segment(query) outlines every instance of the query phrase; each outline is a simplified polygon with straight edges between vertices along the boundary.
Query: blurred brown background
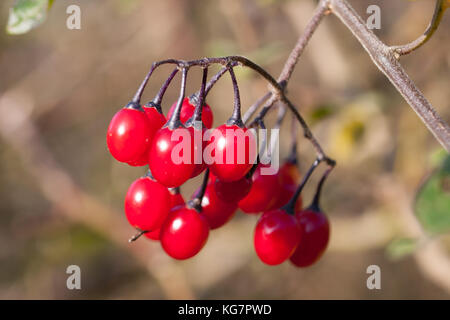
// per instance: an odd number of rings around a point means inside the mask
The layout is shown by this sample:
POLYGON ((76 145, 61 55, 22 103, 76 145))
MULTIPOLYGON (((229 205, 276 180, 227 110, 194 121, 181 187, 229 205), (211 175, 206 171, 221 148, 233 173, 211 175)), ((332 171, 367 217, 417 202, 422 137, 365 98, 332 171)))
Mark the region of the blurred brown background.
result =
MULTIPOLYGON (((25 35, 15 36, 0 32, 0 299, 159 298, 381 299, 450 298, 449 235, 428 240, 413 216, 412 203, 417 188, 433 167, 433 156, 441 148, 415 114, 372 63, 366 53, 345 27, 333 16, 327 17, 314 36, 301 59, 289 84, 289 95, 305 116, 325 149, 338 163, 324 189, 323 206, 331 220, 332 236, 328 250, 319 263, 307 269, 296 269, 288 263, 270 268, 260 262, 253 251, 252 234, 256 218, 238 212, 233 220, 221 229, 211 232, 207 245, 197 257, 185 262, 174 261, 165 256, 159 244, 142 239, 130 245, 126 240, 135 232, 128 225, 123 212, 123 199, 129 184, 146 170, 117 163, 108 153, 105 141, 106 128, 113 114, 130 99, 153 61, 169 58, 190 59, 231 54, 248 56, 276 76, 312 13, 316 1, 304 0, 279 1, 271 0, 161 1, 125 0, 95 1, 57 0, 45 24, 25 35), (427 239, 414 255, 393 260, 386 253, 386 246, 397 237, 416 237, 427 239), (66 289, 66 267, 71 264, 80 265, 82 272, 82 290, 66 289), (82 30, 68 30, 66 8, 70 4, 81 5, 82 30), (381 266, 382 290, 368 290, 366 268, 373 264, 381 266)), ((424 47, 401 60, 408 73, 445 120, 450 122, 450 16, 447 12, 438 31, 424 47)), ((356 10, 365 18, 367 5, 376 4, 381 7, 381 30, 374 31, 387 44, 400 44, 413 40, 425 30, 433 12, 434 0, 353 1, 356 10)), ((230 81, 226 76, 211 92, 208 101, 215 113, 215 125, 222 123, 231 113, 233 98, 230 81)), ((244 109, 266 92, 266 84, 257 75, 241 69, 238 73, 244 109)), ((171 69, 161 68, 153 76, 145 93, 145 101, 152 98, 171 69)), ((312 162, 314 154, 307 141, 301 140, 299 147, 303 171, 312 162)), ((176 81, 162 102, 165 112, 176 98, 178 89, 176 81)), ((1 1, 0 6, 0 25, 5 26, 12 1, 1 1)), ((199 70, 189 74, 189 93, 198 89, 200 74, 199 70)), ((187 198, 200 182, 198 178, 181 189, 187 198)), ((288 145, 289 121, 287 121, 281 151, 286 156, 288 145)), ((309 201, 317 174, 303 197, 309 201)))

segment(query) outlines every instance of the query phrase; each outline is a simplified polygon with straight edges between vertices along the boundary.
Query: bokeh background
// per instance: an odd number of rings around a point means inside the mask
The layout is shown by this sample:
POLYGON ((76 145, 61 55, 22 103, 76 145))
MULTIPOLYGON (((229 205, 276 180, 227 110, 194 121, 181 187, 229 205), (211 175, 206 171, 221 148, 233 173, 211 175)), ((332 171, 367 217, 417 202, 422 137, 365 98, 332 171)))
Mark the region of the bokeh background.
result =
MULTIPOLYGON (((152 62, 170 57, 184 59, 235 54, 248 56, 276 76, 312 13, 316 1, 234 0, 199 1, 189 0, 113 0, 105 1, 57 0, 54 4, 45 23, 27 34, 15 37, 0 31, 0 298, 88 299, 164 299, 168 298, 245 299, 411 299, 450 299, 449 236, 428 237, 413 214, 414 197, 421 183, 434 167, 441 148, 414 113, 373 64, 360 45, 334 16, 325 18, 303 55, 289 84, 289 95, 310 124, 327 153, 339 162, 325 186, 322 205, 331 220, 332 234, 328 250, 318 264, 306 269, 297 269, 288 263, 270 268, 260 262, 253 250, 252 235, 257 217, 237 212, 232 221, 211 233, 207 244, 200 254, 189 261, 179 262, 168 258, 157 243, 143 238, 131 245, 126 241, 135 232, 127 223, 123 211, 123 199, 129 185, 146 170, 117 163, 108 153, 105 141, 106 128, 113 114, 131 98, 152 62), (413 254, 400 257, 386 249, 398 238, 420 238, 421 244, 413 254), (80 265, 82 273, 82 290, 68 290, 66 268, 71 264, 80 265), (70 3, 81 6, 82 30, 68 30, 66 8, 70 3), (382 290, 368 290, 366 268, 374 264, 381 267, 382 290)), ((450 14, 446 14, 435 35, 424 47, 401 60, 407 72, 446 121, 450 122, 450 14)), ((352 3, 361 16, 367 19, 366 7, 375 3, 381 7, 381 29, 374 32, 387 44, 400 44, 413 40, 424 31, 433 13, 434 0, 354 1, 352 3)), ((207 96, 218 126, 230 116, 233 100, 232 87, 227 76, 207 96)), ((251 71, 239 70, 238 75, 244 109, 267 91, 266 83, 251 71)), ((145 101, 152 98, 171 69, 161 67, 153 76, 144 94, 145 101)), ((314 152, 306 140, 299 140, 300 164, 303 172, 314 159, 314 152)), ((281 157, 288 153, 290 117, 289 113, 282 130, 281 157)), ((176 99, 179 77, 162 102, 165 112, 176 99)), ((12 0, 0 2, 0 25, 5 26, 12 0)), ((190 71, 188 93, 198 89, 201 71, 190 71)), ((187 199, 199 184, 199 178, 182 187, 183 194, 187 199)), ((319 174, 315 174, 304 195, 305 203, 309 202, 319 174)))

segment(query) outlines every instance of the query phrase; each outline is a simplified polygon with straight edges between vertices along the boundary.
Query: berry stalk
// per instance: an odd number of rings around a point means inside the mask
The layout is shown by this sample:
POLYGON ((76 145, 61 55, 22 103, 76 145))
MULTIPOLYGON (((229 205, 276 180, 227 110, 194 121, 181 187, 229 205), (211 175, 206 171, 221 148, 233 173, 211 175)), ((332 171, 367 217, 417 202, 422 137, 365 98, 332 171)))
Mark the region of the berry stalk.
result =
POLYGON ((195 196, 195 197, 188 202, 188 206, 194 209, 198 212, 202 212, 202 205, 201 207, 202 202, 207 186, 209 179, 209 169, 208 167, 205 171, 202 183, 200 190, 195 196))
POLYGON ((175 68, 169 76, 153 100, 153 103, 160 108, 161 108, 161 105, 162 99, 168 87, 175 76, 179 70, 177 69, 179 68, 175 68))
POLYGON ((286 211, 287 213, 291 214, 295 214, 295 204, 301 192, 312 174, 317 167, 320 163, 320 159, 316 159, 304 176, 296 191, 294 195, 289 201, 282 209, 286 211))
POLYGON ((206 88, 205 90, 207 77, 208 72, 208 68, 203 68, 203 71, 202 82, 197 101, 197 104, 192 118, 195 122, 200 121, 202 121, 202 111, 206 96, 206 88))
POLYGON ((234 106, 233 113, 229 120, 227 121, 227 125, 237 125, 238 127, 243 128, 244 126, 241 115, 241 105, 239 89, 238 85, 233 68, 229 66, 228 68, 230 76, 232 81, 234 93, 234 106))
POLYGON ((185 93, 187 77, 188 68, 183 68, 182 71, 182 77, 181 82, 180 91, 176 106, 173 114, 164 127, 168 127, 169 129, 173 129, 178 128, 183 126, 183 125, 180 120, 180 116, 183 100, 185 96, 185 93))

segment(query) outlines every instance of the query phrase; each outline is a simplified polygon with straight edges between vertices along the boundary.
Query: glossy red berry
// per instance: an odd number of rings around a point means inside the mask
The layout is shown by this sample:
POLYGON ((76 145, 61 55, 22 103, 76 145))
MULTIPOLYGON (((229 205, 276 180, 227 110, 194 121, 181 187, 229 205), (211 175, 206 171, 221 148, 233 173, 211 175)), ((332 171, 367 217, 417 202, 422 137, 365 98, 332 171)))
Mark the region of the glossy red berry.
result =
POLYGON ((148 239, 155 240, 160 240, 160 233, 161 229, 160 228, 156 229, 156 230, 144 233, 144 236, 148 238, 148 239))
MULTIPOLYGON (((151 145, 149 155, 149 165, 154 178, 159 182, 167 187, 177 187, 181 185, 191 177, 195 167, 195 165, 190 158, 186 161, 183 160, 183 149, 179 146, 183 144, 186 145, 183 141, 183 137, 186 133, 187 136, 191 135, 191 131, 184 128, 180 128, 173 130, 167 127, 165 127, 157 131, 151 145), (178 139, 172 139, 172 134, 178 130, 182 130, 181 134, 178 139), (173 148, 179 148, 179 152, 175 151, 172 155, 173 148), (174 157, 180 158, 176 160, 174 157)), ((191 156, 193 153, 193 137, 190 137, 187 146, 190 150, 191 156)))
MULTIPOLYGON (((220 199, 216 194, 215 185, 214 181, 210 181, 208 184, 201 202, 202 210, 200 213, 208 222, 211 229, 216 229, 222 226, 226 223, 232 218, 235 213, 237 209, 237 204, 232 202, 227 202, 220 199)), ((197 195, 200 190, 199 188, 194 194, 193 197, 197 195)))
POLYGON ((185 201, 183 197, 178 190, 170 189, 169 188, 170 196, 170 205, 172 209, 179 206, 185 205, 185 201))
MULTIPOLYGON (((169 212, 168 216, 174 211, 178 210, 180 207, 185 205, 185 202, 182 196, 179 192, 175 192, 171 190, 169 190, 170 194, 171 194, 170 199, 170 206, 171 208, 169 212)), ((158 228, 158 229, 144 233, 144 236, 152 240, 160 240, 160 234, 161 228, 158 228)))
POLYGON ((161 128, 166 122, 167 120, 165 116, 161 113, 160 113, 156 107, 143 105, 143 109, 149 120, 151 124, 151 129, 154 133, 155 132, 161 128))
POLYGON ((254 244, 255 250, 259 258, 265 263, 269 265, 276 265, 280 264, 286 260, 291 256, 301 240, 301 230, 295 216, 289 214, 282 210, 266 211, 259 219, 254 232, 254 244))
POLYGON ((246 196, 247 196, 251 189, 252 185, 252 178, 245 176, 238 180, 230 182, 226 182, 219 179, 216 179, 214 187, 216 193, 218 198, 225 202, 233 203, 237 203, 246 196))
POLYGON ((295 216, 302 230, 302 238, 296 250, 290 259, 292 263, 298 267, 306 267, 315 263, 323 254, 328 244, 330 233, 330 227, 329 222, 325 214, 319 211, 308 209, 297 212, 295 216))
POLYGON ((241 128, 236 125, 231 125, 231 126, 224 124, 215 129, 211 138, 208 149, 212 150, 211 154, 215 161, 210 166, 211 172, 223 181, 229 182, 238 180, 244 177, 249 172, 255 161, 257 154, 256 139, 254 133, 245 127, 241 128), (227 160, 227 153, 233 153, 229 155, 227 160))
POLYGON ((170 200, 171 195, 166 187, 148 177, 144 177, 138 179, 132 183, 127 192, 125 199, 125 210, 126 216, 130 224, 134 227, 143 230, 147 230, 151 231, 160 228, 167 216, 171 207, 170 200))
POLYGON ((128 165, 137 167, 140 166, 148 165, 148 152, 146 152, 137 159, 133 161, 128 161, 127 163, 128 165))
POLYGON ((138 160, 148 149, 154 133, 151 130, 149 121, 145 113, 140 110, 132 108, 123 108, 115 114, 110 123, 107 132, 107 145, 112 156, 119 161, 124 162, 129 162, 138 160))
MULTIPOLYGON (((143 105, 143 109, 149 120, 150 125, 150 129, 152 137, 153 137, 156 132, 157 131, 166 123, 166 119, 164 115, 158 111, 155 107, 151 107, 143 105)), ((148 154, 149 150, 147 150, 140 158, 134 161, 128 162, 129 165, 134 166, 142 166, 150 164, 148 163, 149 156, 148 154)))
POLYGON ((250 192, 243 199, 239 201, 238 205, 241 210, 246 213, 259 213, 267 210, 276 200, 279 195, 279 178, 277 174, 262 174, 262 169, 270 166, 268 165, 260 164, 252 176, 252 186, 250 192))
MULTIPOLYGON (((196 104, 191 97, 185 97, 183 101, 180 116, 180 121, 184 124, 191 118, 194 113, 196 104)), ((206 128, 212 128, 213 122, 213 114, 211 109, 208 104, 204 104, 202 111, 202 121, 206 128)), ((167 115, 167 118, 171 118, 176 106, 175 102, 171 107, 167 115)))
POLYGON ((189 126, 187 129, 191 131, 191 135, 193 138, 193 152, 191 161, 196 164, 191 176, 192 179, 202 173, 206 168, 207 166, 203 158, 203 152, 206 146, 207 146, 207 142, 203 139, 206 128, 203 126, 201 130, 196 128, 193 126, 189 126), (197 159, 195 158, 195 154, 197 154, 197 159))
POLYGON ((209 233, 209 227, 207 222, 196 210, 185 207, 180 207, 179 209, 169 214, 161 229, 160 238, 161 244, 166 253, 173 258, 181 260, 190 258, 196 255, 203 247, 206 243, 209 233))
MULTIPOLYGON (((295 193, 299 182, 300 182, 300 172, 297 165, 291 162, 285 162, 281 167, 278 172, 279 182, 279 193, 276 199, 272 205, 267 209, 270 210, 277 209, 287 204, 292 197, 295 193)), ((301 195, 297 199, 295 206, 295 212, 302 210, 302 200, 301 195)))
MULTIPOLYGON (((153 137, 156 132, 166 123, 166 119, 164 115, 158 111, 155 107, 144 106, 143 105, 143 109, 149 120, 150 125, 149 127, 153 137)), ((131 166, 143 166, 149 164, 149 159, 148 150, 136 160, 127 162, 131 166)))

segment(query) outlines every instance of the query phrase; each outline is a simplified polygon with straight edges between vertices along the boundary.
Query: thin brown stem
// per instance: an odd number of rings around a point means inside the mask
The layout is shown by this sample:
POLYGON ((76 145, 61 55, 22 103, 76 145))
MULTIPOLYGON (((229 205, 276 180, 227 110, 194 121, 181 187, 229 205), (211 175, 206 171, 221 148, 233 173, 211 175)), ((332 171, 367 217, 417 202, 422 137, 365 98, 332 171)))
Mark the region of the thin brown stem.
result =
POLYGON ((447 8, 446 0, 436 0, 435 10, 431 21, 424 33, 419 37, 413 41, 404 45, 394 46, 390 46, 391 50, 395 53, 397 58, 398 58, 402 55, 408 54, 417 49, 427 42, 431 37, 437 29, 442 19, 444 13, 447 8))
POLYGON ((271 92, 267 92, 265 95, 260 98, 254 103, 249 107, 243 116, 242 119, 244 123, 247 123, 248 121, 261 106, 272 96, 272 93, 271 92))
POLYGON ((324 16, 329 13, 328 1, 324 0, 321 0, 313 14, 312 18, 307 25, 303 33, 298 40, 294 48, 291 52, 278 78, 278 82, 287 82, 290 78, 299 59, 310 39, 320 24, 324 16))

